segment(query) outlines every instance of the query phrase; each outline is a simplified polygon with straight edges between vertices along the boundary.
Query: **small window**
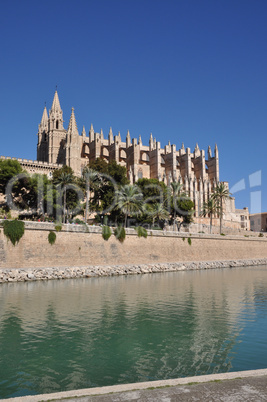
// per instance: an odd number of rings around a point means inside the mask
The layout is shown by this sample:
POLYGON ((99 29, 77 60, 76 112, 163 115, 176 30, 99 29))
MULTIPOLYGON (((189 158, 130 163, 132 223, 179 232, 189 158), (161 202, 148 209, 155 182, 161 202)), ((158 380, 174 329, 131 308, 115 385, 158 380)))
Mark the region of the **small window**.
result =
POLYGON ((142 169, 139 169, 138 174, 138 179, 142 179, 143 178, 143 174, 142 169))
POLYGON ((58 119, 56 122, 56 129, 58 129, 59 125, 58 119))

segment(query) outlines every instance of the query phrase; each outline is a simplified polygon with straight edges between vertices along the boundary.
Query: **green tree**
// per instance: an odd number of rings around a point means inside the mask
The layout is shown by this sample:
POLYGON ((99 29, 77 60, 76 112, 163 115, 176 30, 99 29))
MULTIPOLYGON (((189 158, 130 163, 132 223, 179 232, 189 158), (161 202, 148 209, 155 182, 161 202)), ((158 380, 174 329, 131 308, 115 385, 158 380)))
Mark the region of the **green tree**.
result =
POLYGON ((6 186, 9 180, 23 171, 21 166, 18 161, 9 159, 7 160, 0 160, 0 191, 1 193, 5 193, 6 186))
MULTIPOLYGON (((83 196, 82 191, 84 187, 84 182, 82 178, 75 177, 72 169, 66 165, 61 168, 53 172, 53 180, 52 180, 56 190, 55 194, 53 194, 54 209, 53 213, 57 216, 59 212, 62 214, 62 207, 56 203, 63 188, 64 202, 64 221, 66 221, 66 212, 70 210, 76 209, 76 211, 83 208, 78 202, 83 196)), ((52 194, 50 194, 51 199, 52 194)))
POLYGON ((143 178, 138 180, 136 184, 140 189, 143 195, 143 213, 137 217, 137 221, 142 224, 147 223, 151 224, 153 221, 152 212, 157 204, 162 204, 166 205, 168 202, 168 189, 164 182, 157 180, 159 179, 153 179, 143 178))
POLYGON ((33 214, 38 215, 43 215, 45 211, 45 207, 44 202, 46 195, 48 186, 51 185, 51 182, 46 175, 34 174, 31 176, 29 176, 23 179, 23 182, 20 187, 18 185, 18 189, 20 192, 21 206, 32 210, 33 214))
POLYGON ((52 182, 55 184, 58 184, 58 180, 62 173, 68 174, 72 176, 72 180, 74 181, 74 173, 71 167, 64 165, 63 167, 59 169, 55 169, 53 172, 52 182))
POLYGON ((220 206, 218 204, 217 200, 213 198, 208 198, 210 199, 206 202, 204 202, 200 215, 205 216, 207 216, 207 214, 210 218, 210 233, 212 233, 212 220, 214 215, 219 214, 220 210, 220 206))
POLYGON ((66 212, 67 194, 67 185, 73 182, 73 176, 71 173, 67 173, 63 171, 62 171, 60 175, 54 180, 54 184, 58 187, 61 186, 59 187, 63 188, 63 211, 63 223, 67 222, 66 221, 66 212))
POLYGON ((181 217, 182 217, 184 223, 190 223, 193 221, 194 207, 194 202, 188 197, 181 197, 178 201, 178 206, 177 215, 181 217))
POLYGON ((133 216, 133 215, 141 213, 142 209, 142 195, 139 189, 136 185, 123 185, 119 190, 118 189, 116 193, 117 203, 116 201, 117 208, 123 212, 125 216, 124 226, 125 228, 127 224, 127 220, 128 216, 133 216))
POLYGON ((213 195, 212 193, 212 198, 217 201, 218 204, 220 208, 219 212, 220 222, 220 233, 222 233, 222 229, 223 211, 223 202, 228 199, 232 197, 230 197, 231 193, 229 191, 228 186, 223 182, 219 182, 221 183, 218 183, 214 190, 213 195))
POLYGON ((175 230, 175 225, 177 212, 177 208, 179 203, 179 199, 187 197, 185 192, 183 192, 183 185, 178 182, 174 182, 176 181, 172 182, 170 186, 172 194, 172 198, 173 216, 173 230, 175 230))
POLYGON ((167 187, 164 182, 157 180, 159 179, 153 179, 143 178, 138 180, 136 184, 140 189, 143 195, 144 202, 151 205, 159 203, 165 202, 167 193, 167 187))
MULTIPOLYGON (((118 164, 115 160, 111 160, 110 163, 106 162, 104 159, 98 158, 88 164, 90 169, 98 172, 99 174, 94 183, 93 193, 93 197, 91 205, 95 211, 100 211, 111 210, 114 205, 115 199, 115 193, 116 189, 129 183, 129 181, 127 178, 127 172, 125 167, 118 164)), ((118 214, 118 212, 114 207, 112 212, 114 219, 118 214)))
POLYGON ((85 183, 86 193, 86 199, 85 218, 85 223, 87 223, 87 221, 89 210, 90 190, 94 181, 99 178, 99 173, 88 166, 86 166, 83 171, 83 178, 85 183))
POLYGON ((150 214, 151 214, 153 224, 152 222, 153 227, 156 219, 157 222, 158 221, 164 221, 168 219, 169 218, 169 214, 167 210, 164 207, 163 203, 155 203, 151 208, 150 214))

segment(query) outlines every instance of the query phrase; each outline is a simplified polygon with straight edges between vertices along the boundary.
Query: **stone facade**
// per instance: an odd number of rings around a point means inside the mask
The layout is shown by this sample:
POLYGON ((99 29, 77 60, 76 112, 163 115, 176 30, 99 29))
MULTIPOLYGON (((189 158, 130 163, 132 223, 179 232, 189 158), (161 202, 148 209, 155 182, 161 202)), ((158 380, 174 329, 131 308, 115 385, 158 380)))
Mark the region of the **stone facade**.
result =
POLYGON ((24 170, 31 174, 46 174, 50 179, 52 176, 53 171, 62 167, 64 166, 59 164, 53 163, 43 162, 35 160, 31 160, 19 158, 0 156, 0 157, 1 160, 17 160, 24 170))
POLYGON ((151 134, 148 146, 142 144, 141 136, 132 139, 128 130, 124 143, 121 138, 121 134, 113 135, 111 127, 107 139, 104 138, 103 131, 95 132, 92 125, 87 136, 84 126, 81 135, 79 135, 73 108, 71 114, 68 129, 63 128, 63 112, 60 105, 57 90, 49 114, 45 106, 38 132, 37 161, 69 165, 74 171, 76 175, 81 175, 82 170, 90 161, 100 157, 108 161, 112 159, 127 168, 128 177, 132 183, 143 177, 160 179, 167 183, 181 180, 189 192, 196 190, 206 193, 210 191, 214 184, 219 181, 219 159, 217 145, 213 156, 209 146, 206 159, 204 150, 200 150, 197 143, 193 153, 182 144, 181 149, 176 149, 176 145, 167 144, 163 149, 160 144, 151 134))
POLYGON ((251 230, 258 232, 267 232, 267 212, 264 213, 252 214, 248 217, 250 218, 250 222, 251 230))
POLYGON ((168 184, 173 181, 179 181, 195 204, 196 208, 196 216, 201 209, 203 202, 207 201, 219 179, 219 158, 218 149, 215 144, 214 154, 208 146, 207 159, 204 150, 200 150, 197 143, 193 152, 182 144, 181 149, 176 149, 176 145, 170 143, 162 148, 160 143, 150 134, 149 146, 143 145, 141 137, 132 139, 128 130, 125 142, 121 139, 121 134, 113 135, 111 127, 106 140, 102 131, 96 133, 92 125, 87 136, 84 126, 81 135, 79 134, 73 108, 67 131, 63 125, 63 112, 61 108, 57 91, 56 90, 51 108, 48 114, 45 106, 38 132, 37 160, 44 163, 53 164, 61 164, 70 166, 76 175, 80 176, 83 169, 89 162, 99 157, 108 161, 113 160, 126 167, 128 177, 131 183, 135 183, 140 178, 156 178, 168 184))
MULTIPOLYGON (((71 113, 68 129, 64 129, 63 112, 61 108, 57 91, 56 90, 49 114, 45 106, 38 130, 37 161, 17 159, 24 169, 30 173, 47 174, 50 178, 54 170, 65 165, 70 166, 76 175, 80 176, 84 167, 90 162, 99 157, 107 161, 113 160, 126 167, 128 178, 133 185, 139 178, 155 178, 163 181, 168 185, 173 181, 180 182, 183 186, 184 190, 193 201, 195 205, 195 223, 208 225, 209 219, 199 216, 204 202, 208 201, 216 185, 219 181, 219 154, 216 144, 213 154, 209 145, 207 154, 196 145, 193 152, 182 144, 181 148, 177 149, 175 144, 169 143, 162 148, 160 143, 150 134, 149 145, 143 145, 141 137, 132 139, 128 130, 125 141, 122 141, 121 134, 113 135, 111 127, 106 140, 101 128, 100 133, 95 132, 92 124, 87 136, 84 126, 80 135, 78 130, 73 107, 71 113)), ((224 204, 224 222, 230 227, 237 229, 241 228, 249 230, 248 209, 236 210, 233 197, 224 204)), ((4 157, 0 158, 9 159, 4 157)))

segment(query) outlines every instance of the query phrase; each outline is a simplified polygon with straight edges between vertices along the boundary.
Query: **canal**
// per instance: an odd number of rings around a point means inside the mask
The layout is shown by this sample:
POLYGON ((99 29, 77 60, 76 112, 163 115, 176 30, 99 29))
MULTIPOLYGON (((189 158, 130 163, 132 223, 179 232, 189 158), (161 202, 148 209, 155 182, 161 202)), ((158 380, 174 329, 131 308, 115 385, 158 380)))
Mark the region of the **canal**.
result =
POLYGON ((267 266, 252 267, 154 274, 36 282, 0 284, 0 398, 10 397, 117 384, 157 380, 223 372, 267 368, 267 266))

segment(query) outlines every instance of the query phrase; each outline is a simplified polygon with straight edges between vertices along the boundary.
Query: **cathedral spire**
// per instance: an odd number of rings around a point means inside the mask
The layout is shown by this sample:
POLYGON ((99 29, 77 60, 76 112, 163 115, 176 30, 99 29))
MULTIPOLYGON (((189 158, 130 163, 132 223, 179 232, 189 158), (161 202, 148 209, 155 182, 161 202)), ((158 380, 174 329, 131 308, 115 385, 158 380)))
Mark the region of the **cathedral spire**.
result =
POLYGON ((212 156, 212 153, 211 148, 212 147, 208 146, 208 158, 209 160, 212 156))
POLYGON ((54 96, 53 102, 52 104, 51 111, 57 112, 61 111, 61 110, 58 94, 57 90, 56 89, 54 96))
POLYGON ((74 112, 74 108, 72 108, 72 111, 69 123, 68 130, 68 134, 71 134, 72 136, 77 135, 79 136, 77 125, 74 112))
POLYGON ((46 127, 48 122, 48 115, 46 106, 45 105, 44 109, 40 125, 43 127, 46 127))
POLYGON ((127 131, 126 140, 126 146, 127 148, 130 147, 131 143, 131 139, 129 130, 127 131))
POLYGON ((93 142, 95 139, 95 135, 93 125, 91 122, 91 126, 89 132, 89 142, 93 142))
POLYGON ((112 133, 112 129, 111 126, 109 132, 108 137, 109 145, 110 145, 114 142, 113 131, 112 133))
POLYGON ((200 150, 197 142, 195 148, 194 153, 195 157, 201 156, 200 155, 200 150))
POLYGON ((154 147, 153 138, 152 132, 150 135, 149 144, 149 150, 152 151, 154 147))
POLYGON ((52 106, 49 112, 49 130, 55 130, 53 129, 62 130, 64 129, 63 124, 63 114, 62 110, 60 106, 57 90, 55 92, 53 101, 52 106))

